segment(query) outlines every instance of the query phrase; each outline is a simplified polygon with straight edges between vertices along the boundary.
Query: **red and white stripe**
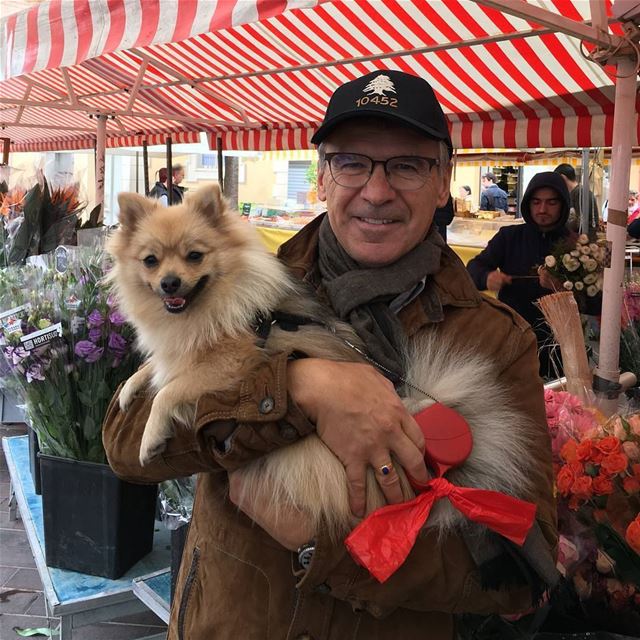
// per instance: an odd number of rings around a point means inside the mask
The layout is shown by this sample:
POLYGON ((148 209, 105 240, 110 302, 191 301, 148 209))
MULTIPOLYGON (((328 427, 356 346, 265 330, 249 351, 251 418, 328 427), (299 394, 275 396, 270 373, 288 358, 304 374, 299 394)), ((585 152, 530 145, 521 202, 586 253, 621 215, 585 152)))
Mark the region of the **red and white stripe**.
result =
MULTIPOLYGON (((2 22, 7 39, 8 78, 0 83, 0 122, 16 151, 26 144, 55 145, 62 139, 86 143, 89 111, 119 115, 107 125, 108 141, 128 139, 147 133, 207 131, 211 139, 222 138, 224 149, 268 150, 308 148, 313 130, 321 120, 330 95, 339 84, 374 70, 398 69, 422 76, 432 84, 443 106, 455 147, 591 147, 612 145, 615 82, 604 68, 583 58, 577 38, 561 33, 530 34, 537 25, 468 0, 187 0, 52 0, 2 22), (151 61, 131 113, 127 113, 129 97, 145 55, 151 61), (69 81, 76 98, 85 106, 80 111, 63 108, 69 81), (10 101, 33 101, 47 104, 26 107, 16 125, 17 105, 10 101), (516 33, 523 35, 478 45, 476 40, 516 33), (53 124, 61 129, 34 128, 27 136, 28 125, 53 124), (179 81, 170 69, 195 83, 179 81)), ((591 19, 587 0, 525 0, 580 22, 591 19)), ((633 145, 640 145, 640 124, 637 115, 628 127, 633 145)), ((610 15, 613 0, 603 0, 610 15)))

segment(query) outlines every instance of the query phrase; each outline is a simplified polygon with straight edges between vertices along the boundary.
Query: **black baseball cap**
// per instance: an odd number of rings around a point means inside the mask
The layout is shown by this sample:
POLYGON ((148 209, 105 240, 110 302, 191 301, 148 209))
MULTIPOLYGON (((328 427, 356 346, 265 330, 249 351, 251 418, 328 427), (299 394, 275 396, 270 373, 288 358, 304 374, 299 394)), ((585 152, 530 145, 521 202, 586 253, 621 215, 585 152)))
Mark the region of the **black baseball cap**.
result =
POLYGON ((360 117, 380 117, 395 121, 415 129, 428 137, 446 142, 451 156, 453 148, 445 116, 430 84, 422 78, 396 70, 379 70, 343 84, 336 89, 329 102, 323 122, 312 137, 311 142, 319 145, 338 124, 350 119, 360 117))

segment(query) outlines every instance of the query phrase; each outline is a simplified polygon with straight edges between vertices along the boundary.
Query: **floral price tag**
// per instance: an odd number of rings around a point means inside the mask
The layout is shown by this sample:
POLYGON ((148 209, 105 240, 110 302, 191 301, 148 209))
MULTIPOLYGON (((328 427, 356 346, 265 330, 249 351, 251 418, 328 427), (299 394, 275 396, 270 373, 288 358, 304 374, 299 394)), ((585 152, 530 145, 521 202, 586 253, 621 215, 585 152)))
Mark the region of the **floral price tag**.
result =
POLYGON ((0 325, 6 335, 19 332, 21 331, 21 317, 30 311, 31 306, 28 302, 27 304, 16 307, 2 313, 0 313, 0 325))
POLYGON ((36 331, 21 337, 20 340, 24 349, 30 351, 38 347, 44 346, 56 338, 62 336, 62 323, 56 323, 42 330, 36 331))

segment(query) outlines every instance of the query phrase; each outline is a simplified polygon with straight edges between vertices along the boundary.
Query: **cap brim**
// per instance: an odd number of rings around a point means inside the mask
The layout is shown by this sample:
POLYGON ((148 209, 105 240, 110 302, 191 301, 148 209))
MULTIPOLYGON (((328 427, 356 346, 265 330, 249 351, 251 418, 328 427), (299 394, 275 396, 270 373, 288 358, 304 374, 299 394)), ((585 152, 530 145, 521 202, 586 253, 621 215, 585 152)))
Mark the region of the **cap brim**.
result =
POLYGON ((323 123, 316 131, 310 140, 312 144, 320 144, 331 132, 336 126, 348 120, 357 119, 364 117, 373 117, 382 118, 408 126, 429 137, 436 140, 445 141, 451 153, 452 145, 449 135, 444 136, 443 134, 412 119, 405 116, 401 116, 391 113, 378 111, 374 109, 362 109, 355 112, 349 112, 340 114, 323 123))

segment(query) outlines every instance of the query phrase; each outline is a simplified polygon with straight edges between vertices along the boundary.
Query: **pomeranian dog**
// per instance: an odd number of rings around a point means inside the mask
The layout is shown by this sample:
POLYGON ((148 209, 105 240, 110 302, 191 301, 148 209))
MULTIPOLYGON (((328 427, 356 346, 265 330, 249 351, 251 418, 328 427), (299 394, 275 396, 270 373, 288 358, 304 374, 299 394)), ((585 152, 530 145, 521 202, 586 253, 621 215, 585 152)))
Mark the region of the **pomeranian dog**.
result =
MULTIPOLYGON (((179 205, 166 208, 153 200, 131 193, 119 194, 119 227, 108 241, 107 250, 115 263, 108 277, 123 312, 136 329, 138 345, 147 358, 145 364, 125 384, 118 400, 125 411, 136 391, 148 386, 155 396, 144 432, 139 457, 143 466, 163 450, 177 423, 192 425, 199 396, 235 388, 256 367, 276 352, 301 352, 311 357, 360 362, 362 358, 346 341, 364 348, 350 326, 336 319, 288 273, 285 267, 263 247, 254 229, 229 208, 216 184, 201 189, 179 205), (258 340, 255 324, 275 311, 314 320, 295 331, 284 331, 275 323, 264 341, 258 340)), ((448 475, 454 483, 524 495, 529 485, 527 471, 519 467, 519 460, 526 460, 527 430, 517 428, 525 419, 508 410, 504 392, 497 383, 490 363, 432 337, 407 346, 407 378, 462 414, 473 429, 474 449, 464 466, 448 475), (508 423, 509 429, 494 428, 508 423)), ((321 524, 338 540, 356 524, 349 508, 347 481, 343 465, 317 436, 311 434, 244 467, 244 489, 275 510, 291 506, 308 513, 316 530, 321 524)), ((386 503, 371 468, 367 480, 367 513, 386 503)), ((436 505, 429 522, 448 528, 456 522, 457 512, 444 504, 436 505)), ((412 414, 434 402, 409 389, 405 404, 412 414)), ((406 499, 415 495, 402 468, 395 462, 406 499)))

